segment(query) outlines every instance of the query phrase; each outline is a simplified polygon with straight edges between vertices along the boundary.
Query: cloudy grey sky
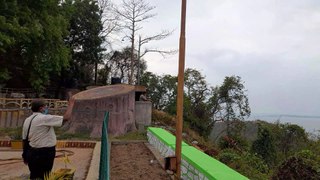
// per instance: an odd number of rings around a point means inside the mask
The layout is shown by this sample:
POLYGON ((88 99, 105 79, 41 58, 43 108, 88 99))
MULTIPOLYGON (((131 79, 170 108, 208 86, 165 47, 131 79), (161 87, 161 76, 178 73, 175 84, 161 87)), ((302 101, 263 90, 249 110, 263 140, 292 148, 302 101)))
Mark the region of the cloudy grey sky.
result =
MULTIPOLYGON (((249 101, 253 114, 261 113, 307 115, 320 115, 319 109, 320 103, 320 0, 209 0, 193 1, 189 0, 187 4, 186 55, 186 68, 195 68, 201 72, 211 86, 220 85, 225 76, 238 75, 245 81, 245 86, 248 91, 249 101)), ((152 34, 158 32, 162 29, 175 29, 174 35, 164 40, 147 46, 154 47, 177 49, 179 44, 180 22, 180 0, 149 0, 150 4, 156 6, 154 12, 158 15, 143 26, 141 34, 152 34)), ((156 54, 149 54, 145 56, 148 66, 148 70, 160 75, 165 74, 177 75, 178 67, 178 53, 165 59, 161 56, 156 54)))

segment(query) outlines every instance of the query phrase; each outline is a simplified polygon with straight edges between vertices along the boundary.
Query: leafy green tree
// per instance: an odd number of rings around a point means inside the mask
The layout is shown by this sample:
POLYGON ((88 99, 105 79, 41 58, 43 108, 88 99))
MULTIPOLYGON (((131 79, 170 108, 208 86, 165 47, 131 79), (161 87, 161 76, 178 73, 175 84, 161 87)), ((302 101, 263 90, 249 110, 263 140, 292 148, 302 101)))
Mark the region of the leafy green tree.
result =
POLYGON ((109 75, 110 70, 109 68, 105 66, 104 68, 98 69, 98 75, 97 79, 98 77, 97 84, 100 85, 104 85, 108 84, 109 80, 110 80, 109 75))
MULTIPOLYGON (((110 72, 108 73, 113 77, 119 77, 123 83, 127 83, 129 80, 130 76, 131 60, 130 61, 131 56, 131 52, 130 47, 126 47, 120 51, 116 51, 112 52, 112 55, 106 63, 105 67, 107 70, 108 68, 110 72)), ((136 61, 134 64, 134 69, 132 69, 136 72, 140 70, 143 74, 146 69, 147 69, 146 62, 142 59, 140 63, 140 68, 137 66, 139 65, 136 61)), ((135 56, 137 56, 136 53, 135 56)))
POLYGON ((129 47, 127 47, 119 51, 115 51, 111 57, 106 63, 106 66, 109 70, 110 68, 110 73, 112 77, 118 77, 120 78, 122 82, 128 82, 128 79, 130 75, 129 73, 130 67, 130 62, 131 52, 129 47))
POLYGON ((303 128, 299 126, 294 124, 290 124, 286 123, 287 124, 282 124, 280 125, 281 131, 277 138, 279 140, 278 143, 278 147, 280 152, 283 153, 284 157, 286 158, 293 154, 294 153, 303 149, 307 146, 308 140, 307 134, 303 128))
POLYGON ((146 72, 142 74, 141 81, 141 85, 146 86, 148 91, 147 93, 149 97, 150 97, 154 108, 159 110, 163 110, 170 113, 170 114, 175 115, 176 94, 177 84, 177 77, 175 76, 167 75, 159 76, 154 74, 150 72, 146 72))
POLYGON ((103 53, 105 49, 101 46, 105 38, 101 35, 103 28, 101 17, 102 12, 99 7, 98 2, 94 0, 69 0, 64 3, 63 7, 70 13, 66 15, 70 18, 69 35, 65 39, 66 43, 68 44, 71 49, 72 60, 70 64, 70 68, 66 70, 65 74, 69 74, 68 78, 78 81, 80 85, 85 85, 90 84, 97 81, 97 77, 98 65, 102 63, 103 53))
POLYGON ((191 101, 191 103, 196 104, 201 103, 199 102, 204 102, 206 98, 209 94, 209 90, 208 85, 205 79, 205 78, 198 70, 189 68, 185 70, 185 82, 184 87, 185 85, 185 91, 187 96, 191 101))
POLYGON ((10 86, 16 86, 20 85, 28 86, 28 84, 36 90, 39 91, 43 90, 45 86, 49 84, 49 78, 51 74, 59 74, 62 68, 66 67, 68 65, 69 55, 69 51, 62 38, 68 33, 67 28, 68 22, 62 14, 61 3, 59 0, 49 0, 40 3, 33 1, 1 1, 0 14, 0 63, 1 67, 0 72, 0 81, 10 86))
POLYGON ((210 111, 212 115, 212 125, 217 121, 222 121, 226 122, 227 126, 227 133, 230 137, 231 133, 231 123, 235 120, 244 120, 244 117, 250 116, 251 111, 250 109, 247 95, 245 94, 246 90, 245 89, 244 84, 239 76, 232 76, 228 77, 225 77, 223 84, 219 87, 212 88, 210 96, 208 103, 210 107, 210 111))
POLYGON ((161 110, 160 109, 162 108, 160 102, 162 98, 163 94, 158 90, 160 89, 161 91, 160 82, 160 76, 157 75, 151 72, 150 72, 146 71, 148 72, 143 73, 141 77, 141 85, 146 86, 147 88, 147 92, 148 98, 149 96, 151 100, 153 105, 153 108, 161 110))
POLYGON ((207 96, 209 93, 209 88, 204 76, 197 70, 189 68, 185 70, 185 82, 184 86, 185 90, 184 103, 184 118, 185 122, 189 123, 190 127, 195 130, 204 137, 208 137, 210 133, 212 128, 211 123, 211 116, 210 112, 209 107, 206 101, 207 96))
POLYGON ((252 152, 255 153, 261 157, 270 167, 273 166, 276 159, 275 143, 272 134, 269 129, 261 125, 259 125, 258 130, 258 137, 253 143, 251 149, 252 152))
POLYGON ((159 107, 160 109, 175 115, 176 104, 177 90, 177 77, 175 76, 168 75, 164 75, 159 78, 159 80, 158 93, 162 94, 162 96, 159 103, 159 107))
POLYGON ((208 112, 207 106, 204 102, 200 102, 196 105, 192 104, 190 99, 187 97, 185 97, 184 100, 184 110, 183 114, 184 118, 184 121, 189 124, 190 128, 191 128, 197 132, 202 136, 206 139, 209 135, 212 129, 210 115, 208 112))

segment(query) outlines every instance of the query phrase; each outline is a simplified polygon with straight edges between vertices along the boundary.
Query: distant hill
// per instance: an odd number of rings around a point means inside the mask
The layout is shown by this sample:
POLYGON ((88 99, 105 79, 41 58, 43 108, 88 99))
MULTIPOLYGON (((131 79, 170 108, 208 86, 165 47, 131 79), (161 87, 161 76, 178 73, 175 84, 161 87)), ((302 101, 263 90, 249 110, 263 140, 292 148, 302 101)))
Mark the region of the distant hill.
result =
POLYGON ((309 133, 318 134, 320 131, 320 115, 304 115, 284 114, 271 114, 263 113, 260 113, 256 114, 251 114, 249 121, 250 120, 262 119, 264 121, 272 123, 275 122, 285 123, 296 124, 302 127, 309 133))
MULTIPOLYGON (((242 135, 249 141, 253 141, 257 138, 258 128, 258 123, 260 122, 268 124, 274 124, 276 122, 283 124, 287 123, 292 124, 296 124, 306 130, 306 132, 314 134, 320 134, 320 120, 307 118, 303 119, 302 118, 298 119, 284 117, 280 120, 258 120, 246 121, 242 121, 243 124, 244 122, 244 127, 242 131, 242 135)), ((209 137, 209 139, 213 140, 215 142, 221 138, 219 137, 226 135, 226 123, 224 122, 217 122, 214 127, 209 137)))

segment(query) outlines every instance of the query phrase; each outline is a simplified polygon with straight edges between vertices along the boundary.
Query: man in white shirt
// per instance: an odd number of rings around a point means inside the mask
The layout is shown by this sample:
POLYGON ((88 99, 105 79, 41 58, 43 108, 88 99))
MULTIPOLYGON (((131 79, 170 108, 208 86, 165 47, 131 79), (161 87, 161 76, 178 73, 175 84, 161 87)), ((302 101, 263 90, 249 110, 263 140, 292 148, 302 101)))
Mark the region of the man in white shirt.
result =
POLYGON ((54 131, 54 127, 61 127, 70 117, 67 113, 63 116, 47 115, 48 109, 45 103, 41 100, 37 100, 32 102, 31 107, 33 114, 24 121, 23 129, 22 134, 23 139, 26 139, 27 135, 28 134, 28 138, 31 148, 28 152, 27 155, 23 155, 24 160, 27 161, 28 166, 30 171, 30 179, 43 179, 45 174, 50 173, 53 166, 55 156, 56 136, 54 131), (29 129, 29 135, 28 133, 29 129))

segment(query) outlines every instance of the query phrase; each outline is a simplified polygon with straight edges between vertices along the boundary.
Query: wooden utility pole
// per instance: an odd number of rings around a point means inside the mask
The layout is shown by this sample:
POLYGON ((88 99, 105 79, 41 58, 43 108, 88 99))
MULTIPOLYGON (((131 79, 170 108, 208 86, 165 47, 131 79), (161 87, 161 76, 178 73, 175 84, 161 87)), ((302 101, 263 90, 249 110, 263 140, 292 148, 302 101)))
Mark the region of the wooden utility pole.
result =
POLYGON ((181 177, 181 165, 182 137, 183 117, 183 108, 184 78, 185 57, 185 34, 186 14, 186 0, 182 0, 181 13, 181 28, 180 32, 179 51, 179 60, 178 77, 178 81, 177 102, 177 112, 176 133, 176 153, 175 151, 176 159, 176 179, 180 179, 181 177))

